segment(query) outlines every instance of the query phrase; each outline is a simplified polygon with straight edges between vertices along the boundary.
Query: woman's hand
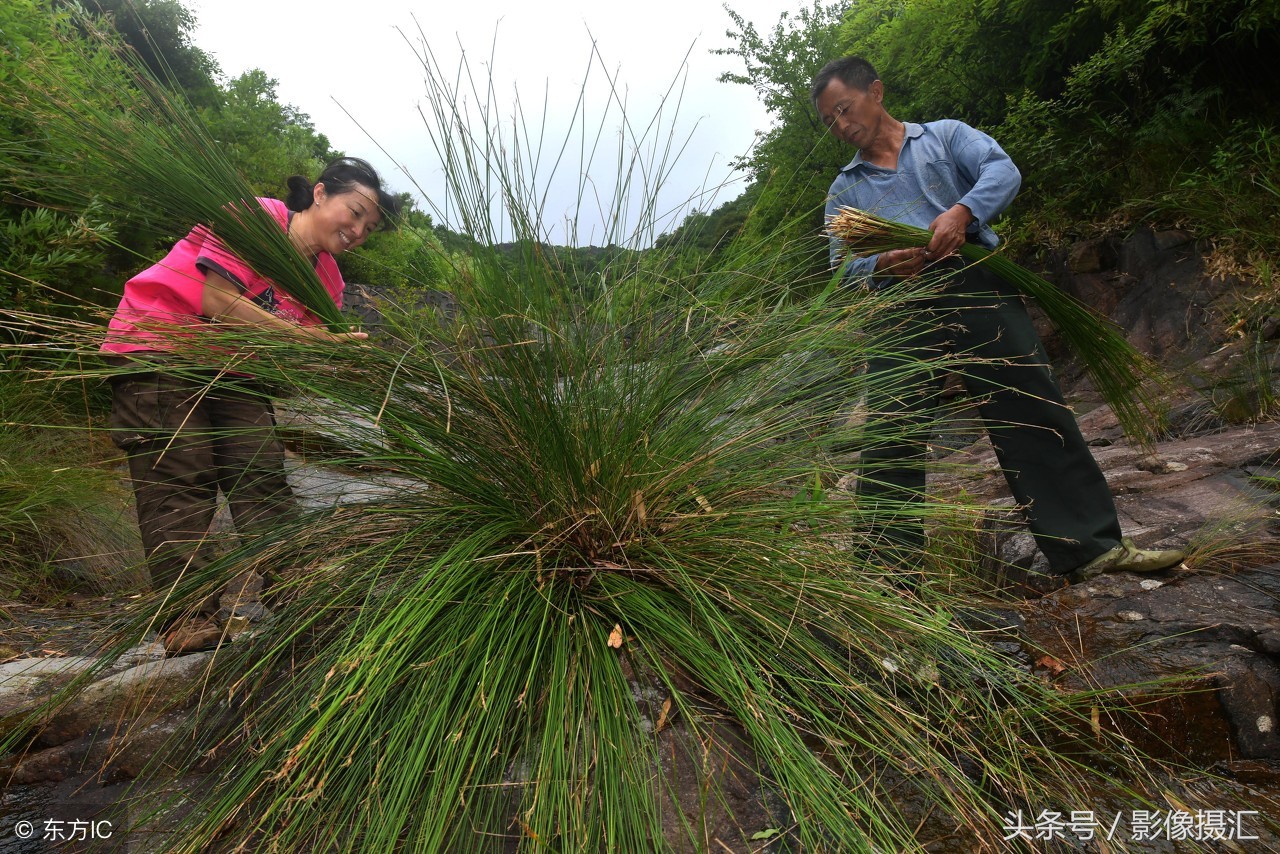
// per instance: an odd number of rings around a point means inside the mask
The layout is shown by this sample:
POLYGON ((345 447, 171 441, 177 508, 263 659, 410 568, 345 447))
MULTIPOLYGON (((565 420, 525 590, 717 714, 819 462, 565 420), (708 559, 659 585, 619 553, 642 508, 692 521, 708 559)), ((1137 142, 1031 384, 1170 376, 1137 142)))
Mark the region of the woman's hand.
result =
POLYGON ((231 282, 217 273, 208 271, 202 295, 202 312, 206 317, 223 322, 280 330, 294 336, 332 342, 364 342, 369 335, 352 325, 347 332, 330 332, 323 326, 301 326, 270 313, 253 303, 231 282))
POLYGON ((346 332, 332 332, 321 326, 311 326, 309 327, 297 327, 313 337, 326 341, 338 343, 349 342, 362 342, 368 339, 368 333, 359 330, 354 325, 346 332))

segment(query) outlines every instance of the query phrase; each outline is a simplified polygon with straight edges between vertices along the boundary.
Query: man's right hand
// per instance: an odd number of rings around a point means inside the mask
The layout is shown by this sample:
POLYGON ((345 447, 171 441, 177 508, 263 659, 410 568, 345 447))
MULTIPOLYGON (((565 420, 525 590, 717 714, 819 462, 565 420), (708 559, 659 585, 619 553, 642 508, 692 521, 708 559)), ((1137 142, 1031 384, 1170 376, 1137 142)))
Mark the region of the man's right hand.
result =
POLYGON ((874 270, 877 275, 898 277, 905 278, 917 275, 931 259, 926 248, 922 247, 912 247, 907 249, 891 250, 878 254, 874 270))

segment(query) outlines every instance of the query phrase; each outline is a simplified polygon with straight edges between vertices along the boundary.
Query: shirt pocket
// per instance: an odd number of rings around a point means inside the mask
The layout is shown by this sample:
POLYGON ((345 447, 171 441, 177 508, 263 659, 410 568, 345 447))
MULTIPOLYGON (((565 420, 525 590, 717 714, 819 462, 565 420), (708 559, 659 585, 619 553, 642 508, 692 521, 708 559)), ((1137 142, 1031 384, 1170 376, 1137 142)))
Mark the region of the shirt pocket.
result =
POLYGON ((960 197, 956 182, 956 171, 954 163, 948 159, 940 158, 932 160, 925 161, 921 170, 920 181, 923 191, 928 198, 944 209, 951 207, 960 197))

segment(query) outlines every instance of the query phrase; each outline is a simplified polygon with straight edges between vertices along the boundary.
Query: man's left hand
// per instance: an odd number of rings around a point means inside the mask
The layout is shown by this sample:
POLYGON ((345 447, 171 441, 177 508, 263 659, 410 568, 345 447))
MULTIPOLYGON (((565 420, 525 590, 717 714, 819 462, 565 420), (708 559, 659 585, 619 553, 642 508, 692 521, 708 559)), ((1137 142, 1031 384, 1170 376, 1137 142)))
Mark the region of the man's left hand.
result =
POLYGON ((925 251, 925 256, 928 261, 937 261, 953 254, 965 243, 967 228, 974 218, 968 207, 962 204, 956 204, 938 216, 929 226, 933 236, 925 251))

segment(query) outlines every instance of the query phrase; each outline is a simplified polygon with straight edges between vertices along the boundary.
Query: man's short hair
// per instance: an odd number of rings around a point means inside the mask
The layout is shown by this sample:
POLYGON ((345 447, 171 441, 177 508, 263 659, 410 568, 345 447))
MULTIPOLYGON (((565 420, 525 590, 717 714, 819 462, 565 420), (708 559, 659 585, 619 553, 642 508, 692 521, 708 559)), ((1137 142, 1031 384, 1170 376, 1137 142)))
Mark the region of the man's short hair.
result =
POLYGON ((879 77, 871 63, 859 56, 847 56, 832 61, 823 67, 814 78, 811 90, 811 102, 816 110, 819 98, 833 79, 839 79, 844 85, 866 92, 879 77))

